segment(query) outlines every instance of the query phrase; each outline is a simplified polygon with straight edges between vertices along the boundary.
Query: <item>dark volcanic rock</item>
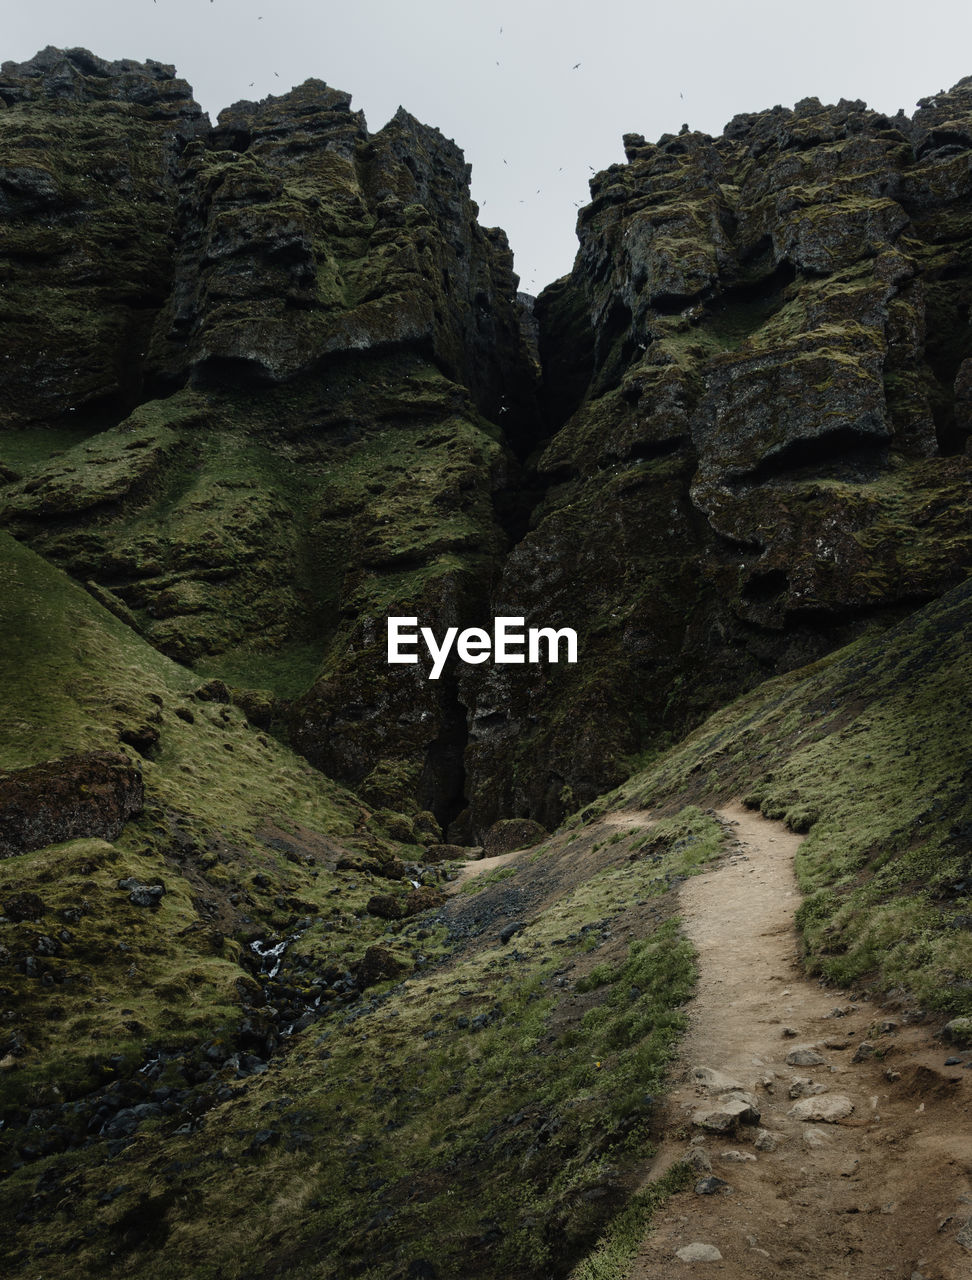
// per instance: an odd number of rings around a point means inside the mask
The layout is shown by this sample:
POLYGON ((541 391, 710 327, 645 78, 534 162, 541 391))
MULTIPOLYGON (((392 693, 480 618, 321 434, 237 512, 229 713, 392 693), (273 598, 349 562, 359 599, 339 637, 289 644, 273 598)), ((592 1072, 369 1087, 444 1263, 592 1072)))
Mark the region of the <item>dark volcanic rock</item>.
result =
POLYGON ((126 745, 130 745, 144 757, 149 757, 155 752, 160 740, 160 734, 158 729, 151 725, 141 725, 136 728, 122 729, 118 735, 119 741, 126 745))
POLYGON ((360 788, 369 804, 408 816, 420 843, 437 840, 413 815, 430 810, 447 838, 478 842, 494 821, 519 813, 550 827, 628 774, 634 761, 768 675, 793 669, 943 593, 963 577, 972 545, 967 512, 972 416, 972 251, 967 233, 972 197, 972 80, 922 103, 912 119, 814 100, 733 119, 722 136, 625 137, 627 161, 594 177, 573 272, 535 300, 521 297, 504 233, 479 225, 462 151, 403 110, 373 135, 346 93, 313 79, 281 96, 233 104, 212 128, 171 68, 51 49, 0 74, 5 130, 0 165, 0 252, 10 356, 0 371, 0 522, 80 580, 119 618, 172 658, 202 665, 218 701, 176 715, 230 715, 229 704, 291 741, 322 771, 360 788), (451 658, 437 681, 420 642, 414 665, 386 663, 387 616, 414 617, 438 636, 504 615, 579 631, 578 663, 467 666, 451 658), (4 449, 12 427, 29 429, 32 462, 4 449))
POLYGON ((144 884, 133 878, 129 877, 118 881, 118 887, 129 890, 129 899, 133 905, 145 907, 157 908, 166 892, 165 886, 159 883, 150 885, 144 884))
POLYGON ((4 522, 73 574, 168 655, 186 663, 252 646, 265 658, 266 688, 233 694, 259 721, 286 720, 300 749, 328 772, 355 783, 414 766, 407 803, 448 824, 462 807, 466 716, 457 694, 454 666, 436 683, 423 667, 387 668, 383 618, 416 614, 436 630, 481 622, 488 608, 488 585, 507 541, 496 507, 536 436, 535 368, 521 332, 512 254, 501 230, 481 227, 468 191, 469 168, 456 144, 402 111, 373 136, 346 94, 314 79, 282 96, 234 104, 211 129, 182 82, 158 64, 106 64, 84 52, 48 50, 28 64, 5 64, 0 90, 6 100, 0 271, 18 321, 0 383, 6 425, 78 426, 78 444, 23 474, 5 467, 4 522), (283 666, 289 707, 275 697, 275 677, 283 666), (295 673, 290 660, 297 650, 308 655, 295 673))
POLYGON ((390 920, 398 920, 413 916, 443 904, 446 896, 439 891, 428 887, 421 887, 403 895, 392 894, 374 895, 369 899, 365 909, 369 914, 390 920))
POLYGON ((78 838, 95 837, 112 840, 118 836, 128 818, 140 812, 143 804, 142 774, 124 756, 101 752, 92 752, 47 762, 0 776, 0 857, 8 857, 51 844, 78 838))
POLYGON ((5 900, 2 904, 2 913, 10 920, 17 922, 29 920, 38 920, 45 914, 47 909, 43 901, 38 894, 31 892, 21 892, 5 900))
POLYGON ((451 844, 434 844, 426 847, 425 857, 427 861, 434 863, 452 860, 465 860, 471 855, 468 847, 451 844))
POLYGON ((357 986, 363 990, 385 980, 397 977, 408 970, 410 966, 385 948, 378 946, 373 946, 368 948, 357 967, 356 976, 357 986))
POLYGON ((689 131, 650 144, 637 134, 625 137, 627 161, 596 176, 578 222, 580 248, 572 274, 543 293, 536 303, 548 412, 555 428, 538 466, 550 486, 526 535, 509 556, 492 599, 494 613, 526 615, 528 625, 574 626, 581 635, 576 667, 486 669, 464 675, 460 691, 472 714, 466 778, 476 832, 511 810, 551 823, 625 777, 632 757, 658 737, 677 734, 757 680, 822 656, 875 618, 889 622, 960 581, 972 547, 964 506, 972 463, 966 453, 972 336, 964 317, 972 296, 972 260, 965 231, 972 197, 968 175, 972 80, 920 106, 914 119, 885 117, 854 101, 827 108, 814 99, 733 120, 720 139, 689 131))
POLYGON ((189 139, 207 124, 186 83, 176 77, 175 68, 154 62, 106 62, 81 49, 47 49, 25 64, 4 63, 0 72, 0 97, 4 102, 4 146, 0 166, 0 218, 5 224, 3 250, 5 306, 18 320, 4 332, 7 358, 0 373, 0 424, 48 421, 90 406, 115 415, 140 394, 140 357, 154 317, 168 293, 172 270, 170 238, 175 214, 177 158, 189 139))
POLYGON ((500 820, 493 824, 486 833, 483 842, 485 856, 492 857, 519 849, 533 847, 549 834, 540 824, 530 819, 515 818, 500 820))
POLYGON ((384 919, 393 920, 403 919, 405 915, 404 899, 398 895, 390 894, 380 894, 371 896, 366 905, 368 914, 384 919))

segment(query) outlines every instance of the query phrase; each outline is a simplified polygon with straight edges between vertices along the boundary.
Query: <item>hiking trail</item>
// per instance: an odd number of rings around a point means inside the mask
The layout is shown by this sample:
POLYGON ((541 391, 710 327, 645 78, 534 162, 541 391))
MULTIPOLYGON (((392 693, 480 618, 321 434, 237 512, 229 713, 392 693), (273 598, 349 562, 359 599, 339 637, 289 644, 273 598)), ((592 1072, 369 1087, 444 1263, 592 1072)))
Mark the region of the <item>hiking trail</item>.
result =
POLYGON ((954 1051, 932 1036, 938 1024, 882 1010, 861 996, 824 986, 803 974, 794 922, 799 896, 792 862, 802 837, 735 804, 717 812, 737 839, 720 863, 685 882, 679 890, 683 927, 698 952, 699 979, 669 1098, 664 1139, 647 1172, 651 1180, 688 1153, 698 1175, 693 1188, 675 1196, 660 1211, 629 1272, 629 1280, 669 1280, 680 1275, 720 1276, 720 1280, 861 1280, 892 1276, 899 1280, 969 1280, 972 1264, 972 1053, 954 1051), (729 1122, 725 1133, 711 1131, 721 1117, 729 1122))

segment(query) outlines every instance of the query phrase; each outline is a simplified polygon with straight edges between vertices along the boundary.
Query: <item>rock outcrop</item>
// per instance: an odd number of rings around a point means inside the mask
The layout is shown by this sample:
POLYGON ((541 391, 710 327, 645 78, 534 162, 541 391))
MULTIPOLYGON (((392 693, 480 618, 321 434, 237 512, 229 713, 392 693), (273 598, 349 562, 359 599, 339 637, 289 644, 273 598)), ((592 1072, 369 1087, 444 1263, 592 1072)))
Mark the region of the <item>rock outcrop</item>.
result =
POLYGON ((142 775, 126 757, 105 752, 88 752, 0 775, 0 858, 13 856, 52 844, 82 838, 99 838, 110 841, 117 837, 128 819, 142 811, 144 797, 142 775))
POLYGON ((511 253, 502 231, 480 227, 468 190, 469 169, 456 145, 402 111, 373 136, 346 94, 313 80, 279 98, 237 103, 211 128, 170 67, 104 62, 81 50, 48 50, 29 63, 4 65, 5 300, 17 337, 0 384, 6 427, 35 429, 4 436, 4 523, 88 586, 100 600, 168 655, 265 694, 310 760, 355 784, 405 769, 394 800, 451 819, 462 806, 466 721, 451 674, 436 686, 406 667, 388 677, 383 618, 418 613, 435 628, 478 621, 488 609, 488 586, 505 546, 505 496, 535 430, 535 368, 522 336, 511 253))
MULTIPOLYGON (((629 160, 595 179, 575 270, 536 301, 519 295, 503 233, 479 226, 459 149, 403 112, 373 135, 346 95, 316 81, 207 121, 171 68, 50 50, 0 73, 0 523, 0 1172, 4 1180, 3 1274, 171 1274, 237 1275, 257 1253, 264 1275, 563 1276, 620 1257, 659 1197, 693 1183, 702 1205, 728 1190, 702 1146, 632 1202, 673 1108, 662 1102, 698 965, 678 918, 682 883, 704 867, 716 917, 725 874, 740 891, 730 934, 750 927, 746 844, 719 804, 733 797, 800 832, 803 959, 850 1015, 858 991, 894 989, 899 1021, 773 1027, 760 1082, 692 1068, 699 1129, 751 1138, 753 1152, 725 1151, 736 1184, 787 1141, 774 1119, 818 1144, 861 1100, 785 1072, 854 1059, 903 1116, 925 1095, 944 1133, 955 1111, 958 1057, 970 1034, 970 858, 968 430, 972 405, 972 250, 969 241, 972 82, 891 121, 852 102, 737 118, 722 137, 627 138, 629 160), (505 615, 580 631, 579 662, 542 665, 387 666, 385 618, 416 615, 436 636, 505 615), (908 999, 931 1013, 948 1046, 927 1039, 911 1069, 892 1033, 912 1020, 908 999)), ((888 1260, 963 1247, 948 1177, 925 1211, 879 1217, 888 1260)), ((660 1264, 721 1256, 688 1226, 660 1264)), ((916 1184, 907 1150, 897 1157, 897 1186, 916 1184)))
POLYGON ((228 684, 233 698, 324 770, 398 813, 432 809, 446 839, 479 842, 495 820, 527 817, 548 827, 627 775, 633 763, 764 677, 815 659, 873 625, 886 625, 962 580, 970 553, 967 440, 972 420, 972 256, 968 248, 972 81, 891 119, 851 101, 827 108, 815 100, 734 119, 721 136, 626 137, 627 162, 598 175, 579 219, 576 267, 535 301, 520 295, 504 233, 479 226, 460 149, 403 110, 373 135, 347 94, 312 79, 283 96, 234 104, 211 126, 171 68, 51 49, 0 74, 4 303, 11 357, 0 371, 0 520, 164 653, 228 684), (452 659, 436 682, 419 666, 387 666, 385 619, 415 615, 438 634, 508 615, 581 633, 577 665, 465 666, 452 659))
POLYGON ((627 160, 592 179, 592 202, 578 217, 579 252, 572 274, 546 291, 536 303, 547 403, 555 428, 537 466, 547 490, 527 534, 506 559, 494 611, 582 629, 580 664, 539 673, 506 667, 464 679, 473 724, 467 762, 477 830, 510 811, 550 822, 623 778, 636 754, 682 732, 706 711, 759 680, 821 655, 874 621, 887 621, 963 579, 970 558, 968 387, 972 353, 972 264, 965 229, 971 206, 972 80, 922 104, 914 118, 887 118, 854 101, 824 108, 816 99, 733 120, 719 139, 688 131, 650 144, 637 134, 625 137, 627 160))

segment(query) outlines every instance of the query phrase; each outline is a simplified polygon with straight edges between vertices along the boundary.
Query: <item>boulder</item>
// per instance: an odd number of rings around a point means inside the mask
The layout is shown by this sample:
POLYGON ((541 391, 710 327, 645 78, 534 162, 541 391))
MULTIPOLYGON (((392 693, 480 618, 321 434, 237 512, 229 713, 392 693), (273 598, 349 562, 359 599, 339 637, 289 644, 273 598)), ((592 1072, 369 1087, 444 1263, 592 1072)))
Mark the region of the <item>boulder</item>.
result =
POLYGON ((709 1093, 720 1094, 735 1090, 744 1090, 745 1086, 731 1077, 720 1071, 704 1066, 697 1066, 690 1069, 689 1078, 702 1087, 709 1093))
POLYGON ((721 1261, 722 1255, 716 1247, 702 1242, 694 1242, 677 1250, 676 1255, 680 1260, 688 1263, 697 1262, 714 1262, 721 1261))
POLYGON ((698 1110, 693 1116, 693 1124, 700 1128, 715 1133, 733 1133, 738 1124, 758 1124, 760 1117, 760 1111, 755 1098, 744 1091, 735 1091, 719 1100, 718 1104, 709 1109, 698 1110))
POLYGON ((836 1123, 849 1117, 855 1109, 853 1102, 845 1095, 829 1094, 825 1096, 805 1098, 791 1108, 789 1114, 796 1119, 810 1123, 836 1123))
POLYGON ((355 968, 357 986, 362 990, 386 980, 396 978, 409 969, 409 965, 386 948, 379 946, 370 946, 355 968))
POLYGON ((46 762, 0 776, 0 857, 8 857, 59 842, 83 838, 99 838, 112 841, 120 834, 128 818, 141 812, 144 800, 142 773, 123 755, 106 752, 89 752, 46 762))
POLYGON ((824 1065, 826 1060, 819 1052, 807 1045, 793 1050, 787 1054, 785 1061, 787 1065, 796 1066, 807 1066, 824 1065))
POLYGON ((538 822, 523 818, 501 819, 494 823, 487 832, 483 842, 486 858, 534 846, 549 834, 538 822))
POLYGON ((446 896, 439 891, 428 887, 420 887, 403 896, 394 894, 373 895, 366 905, 366 911, 371 915, 390 920, 399 920, 419 914, 424 911, 442 905, 446 896))
POLYGON ((943 1030, 944 1039, 961 1047, 972 1047, 972 1017, 962 1016, 953 1019, 946 1024, 943 1030))
POLYGON ((432 844, 426 847, 426 861, 433 863, 455 860, 467 860, 470 855, 470 850, 464 846, 449 844, 432 844))

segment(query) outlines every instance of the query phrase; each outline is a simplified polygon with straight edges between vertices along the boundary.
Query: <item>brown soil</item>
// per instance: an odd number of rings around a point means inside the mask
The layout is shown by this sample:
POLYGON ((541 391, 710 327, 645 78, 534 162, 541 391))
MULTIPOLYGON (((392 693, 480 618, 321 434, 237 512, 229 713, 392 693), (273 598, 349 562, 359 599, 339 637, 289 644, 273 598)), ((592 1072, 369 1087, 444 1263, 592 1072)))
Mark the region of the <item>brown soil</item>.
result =
POLYGON ((964 1065, 945 1067, 950 1049, 932 1036, 941 1023, 917 1021, 803 977, 792 916, 799 900, 792 863, 800 837, 735 805, 719 815, 734 825, 739 844, 716 868, 692 878, 679 890, 684 926, 699 952, 700 979, 670 1103, 663 1145, 647 1173, 652 1180, 695 1145, 710 1158, 712 1175, 725 1180, 732 1190, 700 1195, 692 1187, 668 1201, 630 1271, 630 1280, 670 1280, 681 1275, 717 1275, 727 1280, 861 1280, 891 1276, 901 1280, 968 1280, 972 1271, 972 1069, 972 1053, 955 1053, 964 1065), (692 1117, 717 1102, 689 1073, 699 1065, 722 1071, 756 1094, 762 1116, 758 1126, 741 1124, 733 1136, 702 1134, 692 1117), (854 1112, 838 1123, 809 1123, 792 1116, 791 1082, 798 1077, 826 1088, 819 1101, 845 1094, 854 1112), (682 1261, 676 1251, 697 1241, 719 1250, 721 1261, 682 1261), (810 1045, 826 1060, 821 1066, 787 1066, 787 1054, 810 1045), (777 1144, 772 1152, 753 1145, 761 1129, 777 1144), (852 1060, 862 1040, 878 1051, 858 1063, 852 1060), (730 1151, 756 1159, 732 1159, 730 1151))
POLYGON ((523 857, 529 850, 516 850, 507 853, 468 862, 460 866, 456 879, 445 886, 445 891, 450 894, 457 892, 463 884, 474 878, 497 869, 523 857))

